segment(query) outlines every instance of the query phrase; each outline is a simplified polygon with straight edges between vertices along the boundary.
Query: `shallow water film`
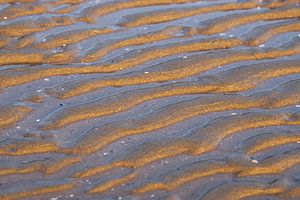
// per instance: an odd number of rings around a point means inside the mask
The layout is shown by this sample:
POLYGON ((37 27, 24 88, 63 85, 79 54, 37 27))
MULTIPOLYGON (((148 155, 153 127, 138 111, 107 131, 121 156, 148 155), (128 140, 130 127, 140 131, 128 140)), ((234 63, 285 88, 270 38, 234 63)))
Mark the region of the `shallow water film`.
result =
POLYGON ((278 200, 300 199, 300 0, 0 0, 0 200, 22 199, 47 200, 71 199, 104 200, 197 200, 278 200))

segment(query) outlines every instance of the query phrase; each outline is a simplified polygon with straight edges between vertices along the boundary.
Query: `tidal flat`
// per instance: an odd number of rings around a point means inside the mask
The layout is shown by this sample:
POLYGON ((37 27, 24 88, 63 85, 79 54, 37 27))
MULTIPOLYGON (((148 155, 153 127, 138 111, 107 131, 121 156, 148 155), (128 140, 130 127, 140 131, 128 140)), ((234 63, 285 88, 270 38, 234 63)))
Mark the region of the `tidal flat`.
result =
POLYGON ((0 200, 62 200, 66 199, 107 200, 263 200, 283 200, 300 199, 300 0, 0 0, 0 200))

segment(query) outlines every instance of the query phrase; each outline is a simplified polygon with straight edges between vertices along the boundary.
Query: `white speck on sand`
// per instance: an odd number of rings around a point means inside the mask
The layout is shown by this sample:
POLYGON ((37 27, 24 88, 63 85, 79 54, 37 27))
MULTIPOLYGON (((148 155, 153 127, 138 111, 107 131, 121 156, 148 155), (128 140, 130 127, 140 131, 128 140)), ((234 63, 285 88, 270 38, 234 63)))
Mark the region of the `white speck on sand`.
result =
POLYGON ((259 162, 257 160, 253 159, 251 159, 252 162, 257 164, 259 162))

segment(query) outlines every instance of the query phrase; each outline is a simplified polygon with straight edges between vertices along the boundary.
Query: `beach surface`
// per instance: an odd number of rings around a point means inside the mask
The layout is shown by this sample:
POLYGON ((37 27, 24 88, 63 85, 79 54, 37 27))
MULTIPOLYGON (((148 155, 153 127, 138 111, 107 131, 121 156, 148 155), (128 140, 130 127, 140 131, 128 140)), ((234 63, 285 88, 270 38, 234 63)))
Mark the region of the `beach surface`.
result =
POLYGON ((71 199, 132 200, 154 199, 169 200, 279 200, 300 199, 300 0, 100 0, 0 0, 0 200, 20 199, 47 200, 71 199))

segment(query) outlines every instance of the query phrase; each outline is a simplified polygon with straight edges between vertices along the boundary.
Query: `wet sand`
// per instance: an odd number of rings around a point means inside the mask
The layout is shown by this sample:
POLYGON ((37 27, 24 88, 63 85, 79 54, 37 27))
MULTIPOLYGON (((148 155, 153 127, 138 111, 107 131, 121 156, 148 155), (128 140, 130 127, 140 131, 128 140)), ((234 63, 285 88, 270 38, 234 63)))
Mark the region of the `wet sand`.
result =
POLYGON ((213 0, 97 0, 93 1, 81 0, 0 0, 0 199, 108 199, 128 200, 151 199, 182 200, 199 199, 203 200, 300 199, 300 2, 296 0, 213 0))

